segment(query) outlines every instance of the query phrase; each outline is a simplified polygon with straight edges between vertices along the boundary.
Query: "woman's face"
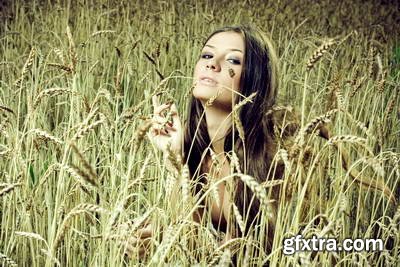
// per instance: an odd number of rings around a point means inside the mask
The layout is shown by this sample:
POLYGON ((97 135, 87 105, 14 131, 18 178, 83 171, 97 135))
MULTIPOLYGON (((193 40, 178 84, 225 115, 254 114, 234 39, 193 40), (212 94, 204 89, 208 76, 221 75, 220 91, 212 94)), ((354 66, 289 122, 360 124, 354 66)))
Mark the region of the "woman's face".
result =
POLYGON ((220 107, 226 109, 231 109, 232 103, 232 94, 236 95, 230 90, 239 91, 240 81, 242 70, 245 50, 245 46, 243 38, 241 34, 234 32, 221 32, 212 36, 207 42, 203 48, 199 59, 195 66, 194 73, 194 80, 195 86, 193 90, 193 96, 198 99, 204 104, 211 98, 218 93, 218 96, 213 103, 213 106, 220 107))

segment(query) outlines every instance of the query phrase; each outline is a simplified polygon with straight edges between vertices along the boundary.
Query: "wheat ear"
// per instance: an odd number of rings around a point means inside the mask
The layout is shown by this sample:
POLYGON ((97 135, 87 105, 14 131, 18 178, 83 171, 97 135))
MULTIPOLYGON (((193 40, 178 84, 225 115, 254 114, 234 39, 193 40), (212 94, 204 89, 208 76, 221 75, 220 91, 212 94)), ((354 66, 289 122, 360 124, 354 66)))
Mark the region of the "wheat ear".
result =
POLYGON ((66 216, 62 222, 61 225, 56 234, 56 236, 52 245, 52 255, 55 255, 55 251, 56 252, 59 245, 64 237, 66 229, 68 228, 69 223, 72 218, 82 213, 87 212, 93 212, 91 213, 98 212, 104 212, 106 211, 102 208, 96 205, 90 204, 79 204, 79 205, 73 208, 66 216))
POLYGON ((6 186, 1 190, 0 191, 0 197, 1 197, 6 194, 10 192, 16 188, 16 187, 21 185, 21 183, 15 183, 13 184, 9 184, 6 186))
POLYGON ((320 59, 328 50, 334 43, 334 41, 332 40, 328 40, 328 41, 324 43, 314 51, 314 52, 308 60, 306 65, 307 69, 309 72, 320 59))
POLYGON ((17 263, 13 260, 4 254, 0 253, 0 263, 5 263, 5 266, 17 266, 17 263))

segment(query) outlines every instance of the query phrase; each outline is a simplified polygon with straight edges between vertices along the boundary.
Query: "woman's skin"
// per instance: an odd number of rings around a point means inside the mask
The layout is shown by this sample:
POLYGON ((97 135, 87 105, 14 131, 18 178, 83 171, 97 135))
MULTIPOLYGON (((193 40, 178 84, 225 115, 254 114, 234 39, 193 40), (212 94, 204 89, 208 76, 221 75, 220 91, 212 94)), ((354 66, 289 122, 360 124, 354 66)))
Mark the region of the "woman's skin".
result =
MULTIPOLYGON (((231 125, 230 113, 233 105, 235 95, 239 88, 245 49, 243 37, 239 33, 233 32, 221 32, 212 36, 207 42, 203 48, 200 57, 195 66, 194 71, 194 81, 193 96, 200 100, 204 107, 208 100, 214 96, 220 91, 217 98, 209 105, 205 109, 205 115, 207 123, 207 127, 213 150, 217 156, 218 160, 222 165, 218 171, 211 168, 210 159, 205 159, 205 164, 209 174, 218 179, 230 174, 230 167, 227 159, 224 153, 224 143, 227 132, 231 125)), ((148 135, 153 144, 165 154, 167 154, 167 147, 170 143, 172 151, 181 155, 183 130, 181 121, 175 104, 170 103, 164 104, 160 104, 156 95, 152 98, 154 110, 153 123, 150 133, 148 135), (172 115, 172 123, 167 123, 167 119, 162 114, 171 109, 172 115)), ((220 206, 214 201, 211 205, 211 213, 213 221, 217 223, 219 222, 226 223, 230 211, 229 204, 231 202, 225 190, 225 186, 222 183, 219 187, 220 206)), ((139 255, 142 256, 146 251, 146 246, 151 235, 152 231, 151 226, 147 225, 146 227, 138 231, 137 236, 139 240, 139 255)), ((133 244, 127 247, 127 254, 131 254, 138 241, 135 237, 133 244)), ((201 218, 195 215, 194 219, 199 222, 201 218)), ((229 239, 229 233, 225 238, 229 239)))

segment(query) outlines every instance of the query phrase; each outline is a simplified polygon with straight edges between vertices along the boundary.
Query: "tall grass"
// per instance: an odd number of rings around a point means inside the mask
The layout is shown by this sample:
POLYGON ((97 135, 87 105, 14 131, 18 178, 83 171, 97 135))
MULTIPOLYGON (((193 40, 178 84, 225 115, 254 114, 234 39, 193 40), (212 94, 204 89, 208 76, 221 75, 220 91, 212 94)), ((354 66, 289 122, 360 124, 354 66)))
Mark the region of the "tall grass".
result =
MULTIPOLYGON (((217 4, 212 1, 177 3, 171 2, 67 1, 63 3, 13 1, 4 4, 0 37, 0 265, 58 266, 189 265, 229 264, 232 253, 238 253, 238 259, 244 265, 261 264, 267 260, 273 265, 388 265, 399 265, 400 234, 399 101, 399 44, 396 18, 400 17, 397 9, 366 2, 351 2, 335 7, 326 1, 310 6, 304 0, 297 3, 263 3, 224 1, 217 4), (289 145, 283 139, 276 159, 284 162, 285 174, 271 255, 252 256, 261 242, 257 237, 237 237, 222 245, 223 234, 214 230, 206 213, 202 224, 192 221, 191 217, 201 200, 187 193, 193 185, 187 178, 187 166, 181 166, 174 172, 168 171, 163 157, 146 137, 152 110, 151 96, 160 92, 163 101, 173 98, 178 107, 182 121, 186 119, 185 110, 192 83, 192 72, 205 36, 219 25, 253 22, 272 36, 280 56, 280 87, 279 104, 300 110, 302 128, 289 145), (282 255, 282 239, 299 233, 305 236, 329 236, 342 240, 346 238, 382 238, 385 243, 385 252, 297 253, 291 256, 282 255), (146 258, 140 258, 135 248, 131 258, 124 257, 124 252, 136 230, 143 227, 148 220, 155 227, 146 258), (323 124, 328 127, 332 135, 329 142, 318 137, 314 129, 323 124), (342 156, 337 147, 348 150, 348 167, 343 169, 342 156), (176 199, 169 199, 165 195, 174 195, 176 199)), ((260 197, 268 204, 263 192, 277 185, 270 181, 260 185, 243 173, 242 178, 249 182, 260 197)), ((202 198, 211 199, 218 198, 218 184, 232 182, 233 175, 211 183, 202 198)), ((276 134, 291 126, 281 121, 276 134)), ((239 225, 244 220, 233 206, 239 225)), ((272 112, 290 109, 279 106, 272 112)))

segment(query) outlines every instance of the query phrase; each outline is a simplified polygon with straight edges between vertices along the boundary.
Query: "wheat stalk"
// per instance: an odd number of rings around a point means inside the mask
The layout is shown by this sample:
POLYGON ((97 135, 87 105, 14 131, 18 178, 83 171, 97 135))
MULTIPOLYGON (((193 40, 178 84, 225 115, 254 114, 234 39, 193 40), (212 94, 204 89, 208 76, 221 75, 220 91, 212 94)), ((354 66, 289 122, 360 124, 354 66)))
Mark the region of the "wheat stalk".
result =
POLYGON ((241 107, 242 107, 248 103, 252 103, 253 99, 256 97, 257 93, 258 92, 253 92, 253 93, 248 96, 249 97, 244 97, 244 99, 242 100, 233 107, 232 112, 232 113, 237 112, 239 111, 241 107))
POLYGON ((231 251, 229 249, 225 249, 219 261, 217 266, 220 267, 229 267, 231 263, 231 251))
POLYGON ((100 36, 106 34, 112 34, 117 32, 114 30, 101 30, 99 31, 93 32, 90 37, 93 37, 91 38, 98 36, 100 36))
POLYGON ((76 141, 83 137, 89 132, 98 126, 104 123, 105 121, 103 119, 99 119, 101 120, 96 121, 91 124, 81 127, 72 138, 72 141, 76 141))
POLYGON ((300 130, 302 131, 306 134, 308 134, 312 132, 316 129, 317 129, 322 125, 326 123, 330 122, 331 117, 339 110, 337 109, 332 109, 324 114, 313 119, 307 124, 304 126, 304 130, 300 130))
POLYGON ((368 63, 369 61, 368 70, 368 75, 370 79, 373 79, 374 67, 374 59, 377 54, 377 50, 375 46, 371 45, 371 46, 368 52, 368 63))
POLYGON ((308 60, 306 65, 307 69, 307 71, 310 71, 319 60, 328 50, 334 43, 334 42, 332 39, 325 42, 319 47, 317 48, 308 60))
POLYGON ((293 112, 293 107, 291 106, 287 106, 275 105, 273 106, 269 109, 267 111, 265 114, 265 115, 269 115, 273 113, 274 112, 278 111, 285 110, 289 112, 293 112))
POLYGON ((14 62, 8 61, 1 61, 0 64, 0 66, 13 65, 14 65, 14 62))
POLYGON ((245 232, 246 227, 244 222, 243 219, 242 215, 241 215, 239 210, 238 207, 234 204, 236 203, 232 203, 233 212, 235 216, 237 222, 242 233, 246 233, 245 232))
MULTIPOLYGON (((82 184, 82 180, 87 182, 90 184, 95 186, 96 185, 96 181, 92 180, 92 177, 87 173, 83 170, 73 164, 70 165, 72 166, 65 164, 67 165, 62 166, 63 169, 75 179, 80 183, 82 184)), ((83 187, 82 188, 86 193, 87 189, 88 188, 83 187)))
POLYGON ((295 139, 292 149, 292 150, 295 149, 303 147, 305 141, 304 139, 306 135, 311 133, 317 130, 321 129, 321 127, 325 124, 329 122, 334 113, 335 113, 339 110, 337 109, 332 109, 326 113, 317 117, 313 119, 302 128, 300 129, 298 134, 295 139))
POLYGON ((0 105, 0 111, 2 111, 10 113, 14 115, 15 115, 14 111, 10 108, 2 105, 0 105))
POLYGON ((85 158, 81 152, 79 150, 74 143, 70 143, 70 146, 75 153, 78 157, 79 160, 88 173, 90 178, 90 180, 89 180, 92 185, 97 186, 97 175, 94 169, 93 168, 85 158))
POLYGON ((219 88, 216 94, 209 98, 206 103, 205 106, 206 107, 212 106, 215 101, 223 92, 224 91, 220 89, 222 88, 219 88))
POLYGON ((151 158, 151 154, 149 154, 145 159, 143 164, 140 170, 139 175, 137 178, 128 185, 128 189, 131 189, 132 187, 143 179, 145 175, 145 171, 149 168, 149 161, 151 158))
POLYGON ((363 131, 367 136, 375 140, 376 140, 376 138, 369 130, 365 125, 365 124, 360 121, 356 119, 347 111, 343 112, 355 123, 357 127, 363 131))
POLYGON ((381 78, 377 83, 376 85, 377 91, 377 92, 381 94, 383 91, 386 84, 386 80, 385 79, 387 74, 387 70, 386 70, 382 73, 381 78))
POLYGON ((171 144, 169 143, 167 147, 167 157, 168 163, 172 165, 178 173, 182 171, 182 160, 180 155, 175 153, 171 148, 171 144))
POLYGON ((284 181, 282 180, 268 180, 266 181, 265 181, 260 185, 264 188, 268 188, 277 186, 283 184, 284 181))
POLYGON ((65 63, 65 59, 63 53, 60 49, 56 48, 53 49, 53 50, 57 56, 58 56, 60 60, 63 64, 65 63))
POLYGON ((32 66, 34 58, 36 54, 36 50, 35 47, 32 47, 26 62, 25 63, 22 69, 20 78, 17 79, 14 84, 19 87, 21 84, 25 76, 30 69, 31 65, 32 66))
POLYGON ((353 97, 356 93, 359 90, 366 79, 364 76, 363 78, 362 78, 356 82, 353 86, 353 88, 349 96, 349 97, 353 97))
POLYGON ((150 263, 152 266, 155 262, 159 262, 158 263, 163 261, 167 255, 167 254, 175 241, 175 235, 177 226, 168 226, 165 232, 165 234, 161 243, 157 248, 156 252, 154 253, 150 263))
POLYGON ((180 183, 181 183, 183 199, 183 203, 187 204, 189 203, 190 193, 190 175, 189 168, 187 164, 184 164, 182 168, 182 172, 181 179, 180 183))
POLYGON ((53 256, 52 256, 50 251, 49 250, 41 249, 40 251, 54 262, 57 266, 61 266, 61 264, 59 260, 53 256))
POLYGON ((288 173, 291 166, 290 161, 289 163, 289 159, 288 152, 284 149, 279 149, 278 152, 278 154, 283 161, 285 166, 285 171, 288 173))
MULTIPOLYGON (((220 201, 220 197, 218 187, 219 186, 214 184, 216 183, 214 183, 210 185, 211 193, 212 197, 218 208, 220 208, 221 204, 220 201)), ((215 179, 211 179, 212 181, 215 179)))
POLYGON ((365 146, 366 144, 366 140, 365 138, 361 138, 357 136, 349 135, 341 135, 339 136, 335 136, 329 139, 327 143, 328 145, 332 145, 338 143, 344 142, 360 144, 361 146, 365 146))
POLYGON ((96 205, 90 204, 79 204, 70 211, 66 216, 62 222, 60 227, 57 232, 54 240, 52 246, 52 255, 54 255, 57 250, 59 245, 64 237, 66 229, 68 228, 70 220, 74 217, 80 214, 85 212, 89 212, 94 213, 94 212, 101 213, 106 211, 102 208, 96 205))
POLYGON ((6 263, 5 264, 5 266, 17 266, 17 263, 15 261, 8 257, 4 254, 0 253, 0 262, 6 263))
POLYGON ((339 213, 345 213, 346 210, 348 205, 348 200, 345 194, 343 193, 342 192, 339 196, 339 213))
POLYGON ((380 177, 385 177, 385 172, 383 166, 382 168, 382 163, 375 158, 362 158, 361 161, 365 163, 371 167, 380 177))
POLYGON ((0 197, 1 197, 6 194, 10 192, 16 188, 18 186, 23 185, 20 183, 15 183, 13 184, 9 184, 6 186, 1 190, 0 191, 0 197))
POLYGON ((66 72, 71 73, 73 72, 72 68, 69 66, 63 65, 65 64, 53 63, 46 63, 47 66, 54 67, 62 70, 66 72))
POLYGON ((239 117, 239 115, 237 111, 233 112, 233 114, 234 124, 237 130, 238 130, 239 136, 244 142, 245 139, 245 133, 244 128, 241 121, 239 117))
POLYGON ((5 148, 5 149, 0 151, 0 157, 5 157, 9 155, 12 151, 12 149, 4 146, 5 148))
POLYGON ((267 207, 267 205, 272 201, 268 201, 266 193, 264 188, 256 181, 254 177, 244 174, 239 174, 240 179, 253 191, 255 195, 259 200, 261 205, 259 206, 262 207, 267 207))
POLYGON ((338 109, 343 110, 344 110, 344 99, 342 95, 340 87, 338 87, 337 90, 334 91, 336 97, 337 103, 337 105, 338 109))
POLYGON ((148 120, 140 126, 134 135, 133 140, 133 146, 137 147, 138 146, 140 145, 149 129, 151 128, 152 124, 153 123, 149 120, 148 120))
POLYGON ((1 114, 2 119, 3 118, 1 122, 0 120, 0 133, 4 133, 3 134, 7 139, 9 136, 6 130, 7 126, 10 125, 10 120, 9 120, 7 115, 5 114, 1 114))
POLYGON ((37 96, 35 100, 33 105, 33 109, 37 109, 36 108, 43 97, 52 97, 60 95, 65 93, 69 94, 73 94, 74 93, 72 90, 64 88, 49 88, 51 89, 46 89, 40 92, 37 96))
POLYGON ((237 173, 242 173, 240 167, 240 163, 238 158, 235 152, 232 149, 231 158, 231 163, 235 169, 237 173))
POLYGON ((69 25, 67 25, 66 32, 68 38, 69 44, 69 51, 71 62, 71 63, 70 67, 73 72, 75 72, 77 61, 77 56, 75 48, 75 44, 72 35, 69 25))
POLYGON ((60 139, 56 137, 45 131, 38 129, 33 129, 29 131, 29 132, 33 133, 39 137, 40 138, 44 140, 53 142, 59 145, 62 145, 64 142, 60 139))
POLYGON ((173 191, 173 189, 176 184, 176 178, 174 176, 169 173, 168 172, 167 177, 165 181, 165 191, 167 196, 171 194, 173 191))
POLYGON ((25 237, 32 238, 37 240, 42 241, 46 244, 47 248, 49 247, 47 241, 40 235, 36 233, 29 232, 25 232, 15 231, 14 233, 17 235, 25 237))

